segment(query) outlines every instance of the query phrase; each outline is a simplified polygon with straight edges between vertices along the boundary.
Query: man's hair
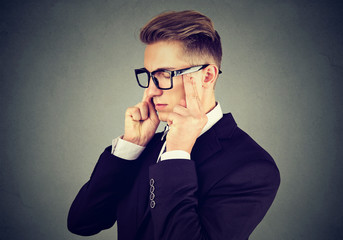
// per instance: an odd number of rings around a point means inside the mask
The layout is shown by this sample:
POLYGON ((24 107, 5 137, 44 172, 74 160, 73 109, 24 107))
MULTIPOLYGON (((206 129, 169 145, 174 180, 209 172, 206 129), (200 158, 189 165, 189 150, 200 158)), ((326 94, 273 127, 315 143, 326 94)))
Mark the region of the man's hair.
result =
POLYGON ((146 44, 151 44, 160 41, 179 41, 183 43, 185 52, 193 57, 197 58, 212 57, 214 60, 216 65, 220 68, 222 57, 222 49, 220 37, 216 30, 214 28, 212 21, 207 16, 195 11, 188 10, 179 12, 171 11, 165 12, 158 15, 152 19, 141 29, 140 36, 141 41, 146 44))

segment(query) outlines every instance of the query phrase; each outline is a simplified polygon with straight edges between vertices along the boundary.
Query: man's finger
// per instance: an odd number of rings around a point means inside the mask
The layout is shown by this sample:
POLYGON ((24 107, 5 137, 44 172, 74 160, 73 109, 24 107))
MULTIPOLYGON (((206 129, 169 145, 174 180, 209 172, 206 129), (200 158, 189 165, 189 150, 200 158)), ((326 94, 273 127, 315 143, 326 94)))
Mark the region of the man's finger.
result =
POLYGON ((149 110, 149 114, 150 118, 154 121, 159 121, 158 117, 157 112, 152 103, 151 102, 147 102, 149 110))
POLYGON ((180 105, 176 105, 173 109, 173 113, 174 112, 182 116, 186 116, 189 115, 189 109, 186 108, 180 105))
POLYGON ((191 77, 187 75, 183 75, 184 89, 185 89, 186 103, 187 108, 193 110, 198 110, 199 108, 199 100, 200 102, 197 92, 196 87, 191 77))
POLYGON ((174 127, 173 125, 179 122, 180 122, 180 115, 174 112, 172 112, 168 114, 167 122, 170 127, 174 127))
POLYGON ((141 115, 140 111, 138 107, 130 107, 132 108, 128 108, 126 112, 126 115, 130 117, 135 121, 140 121, 141 119, 141 115))
POLYGON ((143 103, 139 104, 140 113, 141 113, 142 120, 146 120, 149 116, 149 107, 147 102, 141 102, 143 103))

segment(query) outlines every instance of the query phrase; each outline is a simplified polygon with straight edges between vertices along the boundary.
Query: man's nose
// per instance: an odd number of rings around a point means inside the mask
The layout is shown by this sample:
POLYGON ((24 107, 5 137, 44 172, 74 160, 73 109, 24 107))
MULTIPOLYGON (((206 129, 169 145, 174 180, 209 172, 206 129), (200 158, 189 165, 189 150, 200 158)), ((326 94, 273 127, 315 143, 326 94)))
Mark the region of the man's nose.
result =
POLYGON ((152 79, 151 77, 150 79, 149 86, 147 90, 147 95, 151 98, 155 96, 159 96, 162 95, 163 91, 163 90, 157 88, 153 80, 152 79))

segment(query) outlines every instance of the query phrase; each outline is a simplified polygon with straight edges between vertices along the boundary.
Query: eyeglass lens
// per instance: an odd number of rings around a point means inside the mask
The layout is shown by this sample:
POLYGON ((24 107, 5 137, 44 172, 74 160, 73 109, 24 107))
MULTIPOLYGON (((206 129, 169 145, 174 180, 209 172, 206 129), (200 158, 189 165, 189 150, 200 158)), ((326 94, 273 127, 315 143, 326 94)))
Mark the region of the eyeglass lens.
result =
MULTIPOLYGON (((171 80, 170 73, 160 71, 162 72, 155 72, 153 76, 158 83, 158 87, 163 88, 170 88, 171 86, 171 80)), ((144 87, 147 87, 149 83, 149 75, 147 72, 143 72, 138 74, 137 75, 138 79, 140 84, 144 87)))

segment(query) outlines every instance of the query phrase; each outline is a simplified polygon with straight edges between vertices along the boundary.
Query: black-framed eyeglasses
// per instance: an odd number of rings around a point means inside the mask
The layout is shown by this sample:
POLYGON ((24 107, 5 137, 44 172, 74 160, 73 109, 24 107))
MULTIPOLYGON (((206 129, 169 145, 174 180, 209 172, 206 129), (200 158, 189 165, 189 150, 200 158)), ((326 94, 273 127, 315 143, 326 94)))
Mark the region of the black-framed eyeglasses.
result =
MULTIPOLYGON (((204 65, 194 66, 192 67, 179 70, 169 71, 170 70, 161 69, 155 70, 157 71, 150 72, 146 69, 145 68, 135 69, 135 73, 137 81, 139 86, 143 88, 147 88, 149 87, 150 79, 151 78, 158 89, 164 90, 168 90, 173 88, 173 77, 179 76, 185 74, 193 73, 201 70, 205 68, 211 64, 206 64, 204 65)), ((219 71, 220 75, 221 71, 219 71)))

